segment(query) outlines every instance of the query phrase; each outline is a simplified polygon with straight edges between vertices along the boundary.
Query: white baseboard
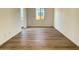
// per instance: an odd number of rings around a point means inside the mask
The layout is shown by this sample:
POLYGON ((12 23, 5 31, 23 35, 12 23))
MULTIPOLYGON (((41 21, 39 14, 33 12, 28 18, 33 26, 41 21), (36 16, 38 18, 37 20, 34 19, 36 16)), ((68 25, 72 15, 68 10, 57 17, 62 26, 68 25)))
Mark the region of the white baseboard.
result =
POLYGON ((79 47, 79 43, 77 43, 74 39, 63 32, 59 29, 55 27, 55 29, 56 29, 66 37, 71 41, 77 46, 79 47))
POLYGON ((1 42, 0 43, 0 47, 2 45, 9 40, 16 35, 21 32, 21 30, 16 33, 14 33, 10 36, 6 38, 1 42))

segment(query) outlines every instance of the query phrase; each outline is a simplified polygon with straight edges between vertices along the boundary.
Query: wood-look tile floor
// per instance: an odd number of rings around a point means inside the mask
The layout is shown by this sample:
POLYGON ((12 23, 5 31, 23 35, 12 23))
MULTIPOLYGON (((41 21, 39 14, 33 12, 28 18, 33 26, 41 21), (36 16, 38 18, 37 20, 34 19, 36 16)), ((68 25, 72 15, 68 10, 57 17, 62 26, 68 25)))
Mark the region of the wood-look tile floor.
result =
POLYGON ((53 28, 28 28, 26 29, 25 29, 20 33, 8 41, 0 47, 0 50, 78 50, 79 48, 68 39, 65 37, 59 32, 55 29, 53 28))

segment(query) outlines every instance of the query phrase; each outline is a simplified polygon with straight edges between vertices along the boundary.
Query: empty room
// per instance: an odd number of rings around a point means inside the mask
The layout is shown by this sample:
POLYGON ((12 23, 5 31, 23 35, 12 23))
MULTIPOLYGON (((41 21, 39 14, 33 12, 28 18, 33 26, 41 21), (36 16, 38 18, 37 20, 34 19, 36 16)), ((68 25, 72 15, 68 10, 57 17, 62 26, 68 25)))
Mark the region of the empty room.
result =
POLYGON ((78 36, 79 32, 79 8, 0 8, 0 50, 78 50, 79 48, 79 34, 78 36))

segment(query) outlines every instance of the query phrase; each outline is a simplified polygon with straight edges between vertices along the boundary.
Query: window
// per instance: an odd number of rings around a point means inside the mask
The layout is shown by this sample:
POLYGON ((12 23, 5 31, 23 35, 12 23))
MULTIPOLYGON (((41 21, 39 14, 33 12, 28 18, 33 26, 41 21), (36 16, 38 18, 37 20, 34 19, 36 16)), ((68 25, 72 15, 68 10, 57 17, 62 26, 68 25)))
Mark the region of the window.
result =
POLYGON ((36 20, 44 20, 44 8, 36 8, 36 20))

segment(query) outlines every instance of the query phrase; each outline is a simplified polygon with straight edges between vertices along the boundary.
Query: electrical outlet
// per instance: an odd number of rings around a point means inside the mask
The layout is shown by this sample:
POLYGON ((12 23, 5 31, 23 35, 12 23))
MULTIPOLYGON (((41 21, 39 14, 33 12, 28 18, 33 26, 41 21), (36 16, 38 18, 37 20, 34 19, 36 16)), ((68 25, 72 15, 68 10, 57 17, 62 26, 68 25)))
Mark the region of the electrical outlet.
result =
POLYGON ((8 33, 11 34, 11 32, 8 33))

